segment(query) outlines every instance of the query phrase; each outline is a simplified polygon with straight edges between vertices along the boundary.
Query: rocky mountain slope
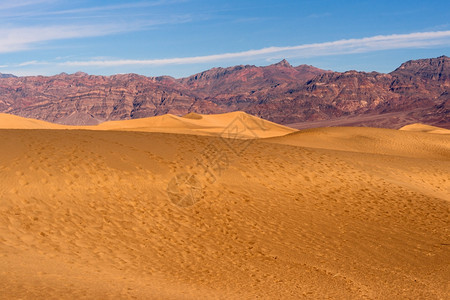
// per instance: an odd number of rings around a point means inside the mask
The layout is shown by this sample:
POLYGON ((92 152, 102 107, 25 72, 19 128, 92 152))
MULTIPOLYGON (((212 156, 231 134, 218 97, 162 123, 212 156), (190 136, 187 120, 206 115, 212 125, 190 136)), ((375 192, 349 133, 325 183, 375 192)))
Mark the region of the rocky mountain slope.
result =
POLYGON ((450 57, 442 56, 437 58, 408 61, 389 74, 349 71, 344 73, 327 71, 304 65, 293 67, 285 60, 267 67, 239 66, 227 68, 215 68, 186 78, 178 79, 166 76, 158 77, 147 77, 134 74, 107 76, 95 76, 79 72, 69 75, 65 73, 49 77, 37 76, 0 78, 0 112, 9 113, 58 123, 78 125, 99 123, 104 121, 130 119, 167 114, 183 115, 192 112, 208 114, 240 110, 278 123, 287 124, 299 128, 305 128, 314 126, 345 125, 373 126, 391 128, 399 128, 407 124, 418 122, 443 127, 450 128, 450 57))

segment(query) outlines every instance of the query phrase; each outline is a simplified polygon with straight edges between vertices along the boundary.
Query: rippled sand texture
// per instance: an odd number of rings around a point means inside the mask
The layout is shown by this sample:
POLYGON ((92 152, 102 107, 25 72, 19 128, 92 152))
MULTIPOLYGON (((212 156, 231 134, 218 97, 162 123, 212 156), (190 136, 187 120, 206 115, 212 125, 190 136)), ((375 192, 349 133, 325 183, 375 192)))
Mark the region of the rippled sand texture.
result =
POLYGON ((210 298, 235 299, 324 299, 449 299, 450 266, 449 212, 450 186, 450 136, 446 131, 414 125, 412 129, 396 130, 365 128, 327 128, 296 131, 271 123, 257 123, 255 118, 241 113, 216 116, 191 115, 186 118, 166 116, 174 125, 169 127, 166 121, 129 121, 109 123, 86 129, 60 126, 2 115, 0 119, 0 259, 0 299, 74 299, 83 298, 108 299, 135 298, 139 299, 210 298), (234 139, 240 137, 260 139, 234 139))

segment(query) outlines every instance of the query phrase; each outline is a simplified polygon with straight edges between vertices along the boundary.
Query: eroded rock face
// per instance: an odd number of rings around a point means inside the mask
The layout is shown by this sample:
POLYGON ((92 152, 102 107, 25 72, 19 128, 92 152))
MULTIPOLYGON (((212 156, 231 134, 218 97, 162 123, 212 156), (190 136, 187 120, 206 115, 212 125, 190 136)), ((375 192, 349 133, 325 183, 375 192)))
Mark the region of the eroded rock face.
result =
POLYGON ((111 77, 89 75, 80 73, 71 75, 63 74, 50 77, 35 76, 4 79, 0 81, 0 111, 43 120, 69 124, 96 123, 107 120, 117 120, 144 117, 169 113, 179 114, 187 111, 195 98, 195 94, 183 88, 177 88, 178 84, 167 84, 156 79, 132 74, 109 76, 111 77))
POLYGON ((407 122, 420 122, 450 128, 449 94, 450 86, 450 59, 444 55, 437 58, 408 61, 389 74, 350 71, 342 73, 327 71, 304 65, 294 67, 284 60, 276 64, 264 67, 248 66, 238 66, 227 68, 215 68, 186 78, 176 79, 167 76, 157 77, 147 77, 134 74, 107 76, 94 76, 79 72, 71 75, 64 74, 48 77, 39 76, 0 78, 0 111, 48 121, 74 125, 93 124, 104 121, 146 117, 169 113, 183 115, 191 112, 202 113, 218 113, 240 110, 283 124, 324 121, 355 117, 377 115, 381 116, 383 122, 371 123, 363 118, 359 121, 353 120, 353 125, 366 125, 399 128, 407 122), (392 113, 401 113, 403 117, 392 117, 392 113))

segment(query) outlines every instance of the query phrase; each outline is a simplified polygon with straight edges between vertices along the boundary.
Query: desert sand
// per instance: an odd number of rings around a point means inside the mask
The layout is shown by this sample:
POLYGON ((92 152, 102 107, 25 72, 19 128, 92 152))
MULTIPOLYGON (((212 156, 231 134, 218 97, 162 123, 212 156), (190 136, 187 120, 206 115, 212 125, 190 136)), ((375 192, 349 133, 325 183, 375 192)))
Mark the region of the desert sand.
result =
POLYGON ((238 112, 220 115, 164 116, 137 120, 110 122, 88 127, 65 126, 0 114, 0 299, 270 299, 448 299, 450 271, 450 137, 445 130, 417 124, 400 130, 349 127, 321 128, 298 131, 238 112))

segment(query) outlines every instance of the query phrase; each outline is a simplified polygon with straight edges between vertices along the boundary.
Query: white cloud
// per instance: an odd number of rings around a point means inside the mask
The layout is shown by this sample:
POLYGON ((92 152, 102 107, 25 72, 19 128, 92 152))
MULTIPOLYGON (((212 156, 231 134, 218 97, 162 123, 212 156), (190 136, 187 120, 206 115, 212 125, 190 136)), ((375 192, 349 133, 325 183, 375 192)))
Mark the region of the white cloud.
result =
MULTIPOLYGON (((63 15, 69 15, 76 14, 85 15, 94 12, 105 12, 119 10, 123 10, 137 8, 141 8, 158 6, 174 4, 187 1, 188 0, 157 0, 159 1, 143 2, 131 2, 123 4, 110 5, 98 6, 87 7, 62 10, 46 11, 38 11, 28 12, 27 16, 40 16, 63 15)), ((43 2, 50 0, 41 0, 43 2)), ((34 1, 40 1, 36 0, 34 1)))
POLYGON ((305 57, 324 56, 357 53, 370 52, 384 50, 410 48, 423 48, 435 46, 450 45, 450 31, 437 31, 433 32, 422 32, 403 34, 382 35, 357 39, 349 39, 327 42, 284 47, 270 47, 257 50, 250 50, 241 52, 217 54, 212 55, 189 57, 140 60, 123 59, 115 60, 66 61, 58 63, 59 66, 94 67, 106 67, 138 65, 161 65, 192 64, 214 62, 235 59, 270 59, 300 57, 305 57))
POLYGON ((135 2, 130 2, 112 5, 95 6, 62 10, 54 9, 61 0, 24 0, 0 1, 0 53, 11 53, 35 48, 39 45, 50 41, 79 38, 103 36, 112 34, 144 30, 150 29, 157 25, 186 23, 193 20, 189 14, 181 15, 148 16, 142 15, 136 18, 126 13, 124 18, 115 18, 110 15, 114 11, 122 13, 127 9, 135 9, 173 4, 188 1, 186 0, 159 0, 135 2), (90 13, 99 13, 94 16, 90 13))
POLYGON ((122 31, 124 31, 123 27, 118 25, 68 25, 64 26, 54 26, 32 27, 6 28, 0 28, 0 53, 14 52, 29 49, 33 44, 55 40, 77 38, 98 36, 110 34, 122 31))
POLYGON ((34 61, 21 62, 23 63, 17 64, 17 67, 21 67, 28 66, 33 65, 31 66, 40 65, 46 65, 49 63, 47 62, 40 62, 36 60, 32 60, 34 61))
POLYGON ((53 0, 17 0, 13 1, 2 1, 0 4, 0 10, 6 10, 23 7, 27 6, 31 6, 44 3, 50 3, 55 1, 53 0))
MULTIPOLYGON (((194 64, 213 63, 215 64, 221 61, 231 61, 234 63, 244 63, 257 60, 272 60, 285 58, 302 57, 315 57, 369 52, 394 49, 419 48, 442 46, 450 46, 450 31, 435 31, 433 32, 425 32, 405 34, 397 34, 369 37, 357 39, 350 39, 286 47, 271 47, 255 50, 251 50, 239 52, 190 57, 169 58, 140 60, 126 59, 111 59, 107 57, 98 56, 90 60, 82 61, 72 61, 65 58, 58 58, 52 61, 40 61, 32 60, 16 64, 2 65, 0 67, 10 73, 20 76, 26 75, 51 74, 55 74, 64 71, 85 69, 100 68, 129 67, 152 66, 187 65, 194 64)), ((3 47, 0 42, 0 53, 3 47)))
POLYGON ((125 15, 123 11, 133 9, 139 11, 146 8, 183 3, 190 0, 162 0, 135 2, 130 2, 119 4, 111 5, 79 7, 64 9, 55 9, 56 6, 51 4, 58 3, 59 0, 22 0, 10 1, 10 3, 1 3, 1 0, 0 1, 0 22, 6 20, 10 19, 14 20, 26 18, 32 19, 34 18, 50 20, 57 20, 63 18, 67 21, 69 19, 89 19, 103 17, 107 18, 108 17, 115 12, 119 12, 123 18, 132 16, 128 11, 125 15))
POLYGON ((40 43, 58 40, 80 38, 94 37, 141 30, 150 28, 157 25, 181 23, 190 22, 191 16, 171 16, 161 20, 149 20, 130 22, 120 22, 101 24, 77 25, 62 25, 44 26, 24 27, 0 28, 0 53, 9 53, 26 50, 34 47, 40 43))

